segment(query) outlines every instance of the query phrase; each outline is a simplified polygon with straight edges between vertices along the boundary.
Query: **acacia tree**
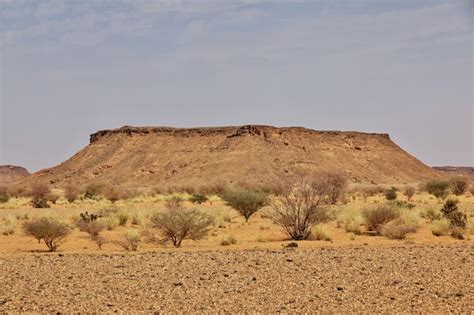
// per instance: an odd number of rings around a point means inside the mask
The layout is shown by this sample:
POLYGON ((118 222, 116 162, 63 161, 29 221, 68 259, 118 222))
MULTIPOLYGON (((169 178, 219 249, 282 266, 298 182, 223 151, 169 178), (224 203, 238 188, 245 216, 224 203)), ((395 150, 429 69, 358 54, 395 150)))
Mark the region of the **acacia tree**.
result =
POLYGON ((151 218, 152 227, 158 229, 161 235, 159 242, 164 243, 171 241, 175 247, 180 247, 183 240, 188 239, 196 240, 201 239, 206 236, 213 222, 213 218, 206 214, 195 209, 189 209, 184 207, 179 204, 175 205, 170 204, 164 212, 159 212, 153 215, 151 218))
POLYGON ((24 223, 23 228, 25 234, 34 237, 39 242, 43 241, 50 251, 53 252, 63 243, 64 243, 66 238, 71 232, 70 228, 65 222, 61 222, 56 219, 48 217, 40 217, 24 223))
POLYGON ((294 240, 304 240, 309 238, 313 227, 317 224, 326 221, 328 217, 326 205, 328 204, 327 191, 327 187, 319 182, 308 182, 302 179, 296 185, 292 185, 291 189, 288 189, 286 193, 274 199, 271 204, 273 210, 271 217, 274 222, 282 227, 288 236, 294 240))
POLYGON ((222 197, 228 206, 232 207, 240 213, 244 217, 247 223, 252 215, 260 209, 268 204, 268 196, 266 193, 259 190, 247 189, 236 189, 232 190, 228 190, 224 193, 222 197))

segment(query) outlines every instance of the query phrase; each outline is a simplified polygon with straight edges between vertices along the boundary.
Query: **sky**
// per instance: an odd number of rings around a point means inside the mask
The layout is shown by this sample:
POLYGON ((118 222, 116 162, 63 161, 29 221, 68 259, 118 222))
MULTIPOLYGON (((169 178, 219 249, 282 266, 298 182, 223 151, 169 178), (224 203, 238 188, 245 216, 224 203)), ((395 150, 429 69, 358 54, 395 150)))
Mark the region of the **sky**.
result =
POLYGON ((473 0, 126 0, 0 0, 0 164, 20 165, 34 171, 59 164, 88 144, 89 134, 102 129, 116 128, 124 125, 189 127, 258 124, 281 126, 300 126, 320 130, 348 130, 389 133, 392 139, 404 149, 429 165, 474 166, 473 85, 473 0))

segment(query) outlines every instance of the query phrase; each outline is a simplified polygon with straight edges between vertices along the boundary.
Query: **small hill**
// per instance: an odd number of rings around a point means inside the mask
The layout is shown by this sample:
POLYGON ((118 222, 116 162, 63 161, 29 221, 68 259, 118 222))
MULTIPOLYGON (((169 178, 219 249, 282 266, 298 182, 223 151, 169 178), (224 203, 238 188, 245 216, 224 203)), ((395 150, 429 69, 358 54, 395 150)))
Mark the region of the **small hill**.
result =
POLYGON ((25 168, 17 166, 9 165, 0 165, 0 186, 2 186, 12 184, 30 175, 30 173, 25 168))
POLYGON ((450 177, 464 177, 468 179, 473 182, 474 182, 474 167, 459 167, 447 166, 443 166, 441 167, 432 167, 436 170, 450 177))
POLYGON ((270 184, 283 177, 292 177, 302 172, 315 175, 324 172, 339 172, 344 174, 354 183, 391 184, 413 183, 440 176, 436 171, 419 161, 392 142, 387 134, 378 134, 355 132, 327 131, 317 131, 300 127, 279 128, 270 126, 249 125, 234 127, 193 128, 185 129, 165 127, 132 127, 126 126, 118 129, 98 131, 90 136, 90 144, 68 160, 55 167, 38 172, 22 182, 27 183, 39 182, 62 186, 69 184, 82 185, 93 182, 110 183, 116 185, 142 187, 146 186, 183 187, 197 187, 235 183, 244 183, 253 185, 270 184))

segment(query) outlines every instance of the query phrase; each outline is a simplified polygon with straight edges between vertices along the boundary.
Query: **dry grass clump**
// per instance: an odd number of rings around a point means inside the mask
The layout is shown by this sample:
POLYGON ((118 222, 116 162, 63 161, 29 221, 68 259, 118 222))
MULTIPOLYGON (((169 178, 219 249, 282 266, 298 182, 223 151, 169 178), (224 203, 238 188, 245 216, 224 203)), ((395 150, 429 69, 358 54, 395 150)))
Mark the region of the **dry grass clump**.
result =
POLYGON ((118 226, 119 226, 120 221, 119 220, 115 214, 111 214, 113 215, 106 216, 99 219, 99 220, 105 227, 108 231, 112 231, 113 230, 118 226))
POLYGON ((206 236, 213 222, 213 218, 205 213, 202 212, 195 209, 189 209, 184 207, 180 204, 167 204, 167 209, 163 212, 156 213, 150 218, 152 227, 158 229, 160 236, 161 236, 157 241, 161 243, 171 242, 176 247, 180 247, 183 240, 187 239, 198 240, 206 236))
POLYGON ((6 236, 14 234, 16 229, 17 223, 17 218, 11 215, 7 215, 7 216, 3 218, 0 227, 0 233, 6 236))
POLYGON ((361 227, 364 223, 365 222, 363 217, 360 211, 353 209, 349 210, 347 210, 340 212, 337 218, 338 225, 343 227, 345 231, 349 233, 353 233, 359 236, 362 232, 361 227))
POLYGON ((450 227, 450 222, 446 219, 438 219, 440 220, 436 220, 432 221, 431 226, 432 224, 431 228, 432 234, 436 236, 446 236, 450 234, 451 226, 450 227))
POLYGON ((426 207, 421 213, 421 217, 429 221, 430 222, 432 222, 436 220, 440 220, 442 218, 442 214, 439 209, 438 209, 434 207, 426 207))
POLYGON ((328 241, 332 241, 332 235, 324 224, 318 224, 312 229, 311 238, 311 239, 316 240, 328 241))
POLYGON ((235 189, 231 190, 227 190, 222 197, 226 204, 239 212, 243 216, 247 222, 252 215, 260 209, 268 204, 269 199, 267 194, 263 192, 258 190, 244 189, 235 189))
POLYGON ((122 236, 120 240, 115 241, 114 243, 120 246, 126 250, 127 251, 137 251, 142 237, 139 231, 138 231, 134 229, 130 229, 125 232, 122 236))
POLYGON ((220 245, 223 246, 228 246, 237 244, 237 239, 235 237, 231 235, 221 240, 220 245))
POLYGON ((189 199, 190 202, 198 204, 202 204, 208 201, 209 200, 207 196, 202 194, 193 194, 189 199))
POLYGON ((49 251, 53 252, 57 250, 60 245, 65 242, 66 237, 72 232, 70 228, 65 222, 61 222, 56 219, 48 217, 42 217, 40 218, 36 218, 30 221, 24 222, 23 227, 24 233, 29 236, 33 237, 38 240, 38 242, 44 241, 45 245, 48 247, 49 251))
POLYGON ((292 189, 287 189, 285 194, 274 199, 271 204, 272 208, 271 219, 277 224, 281 226, 289 237, 294 240, 304 240, 309 238, 315 225, 327 221, 328 217, 328 211, 326 207, 327 203, 326 187, 317 182, 311 182, 301 179, 301 181, 290 188, 292 189))
POLYGON ((400 217, 400 213, 397 208, 393 206, 388 204, 384 204, 373 208, 364 209, 362 212, 367 228, 371 231, 375 231, 380 234, 382 226, 395 219, 397 219, 400 217))
POLYGON ((127 212, 123 211, 120 211, 115 214, 115 215, 118 220, 119 227, 120 226, 126 226, 130 218, 130 216, 127 212))

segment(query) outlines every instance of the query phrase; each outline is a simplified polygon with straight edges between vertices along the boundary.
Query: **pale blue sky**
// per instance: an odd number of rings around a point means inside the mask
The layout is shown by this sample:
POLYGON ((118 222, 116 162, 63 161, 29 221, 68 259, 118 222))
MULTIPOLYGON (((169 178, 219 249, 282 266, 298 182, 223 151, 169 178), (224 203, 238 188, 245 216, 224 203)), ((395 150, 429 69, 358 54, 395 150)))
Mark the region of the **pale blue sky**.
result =
POLYGON ((115 128, 124 125, 161 125, 182 127, 234 125, 257 123, 284 126, 300 126, 324 130, 352 130, 389 133, 394 141, 429 165, 473 165, 473 0, 328 0, 324 1, 284 0, 88 0, 0 0, 1 61, 0 164, 22 165, 33 171, 58 164, 88 144, 88 135, 100 129, 115 128))

